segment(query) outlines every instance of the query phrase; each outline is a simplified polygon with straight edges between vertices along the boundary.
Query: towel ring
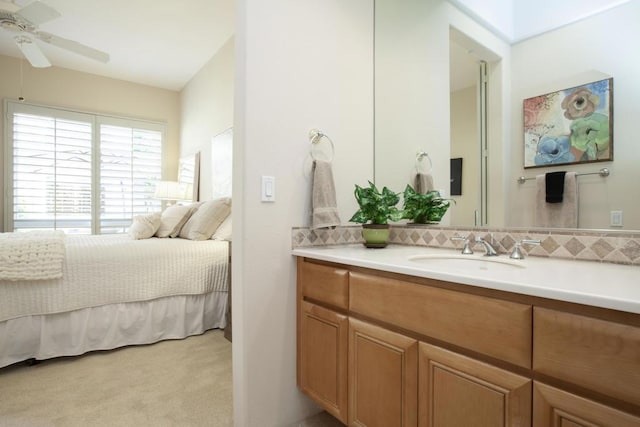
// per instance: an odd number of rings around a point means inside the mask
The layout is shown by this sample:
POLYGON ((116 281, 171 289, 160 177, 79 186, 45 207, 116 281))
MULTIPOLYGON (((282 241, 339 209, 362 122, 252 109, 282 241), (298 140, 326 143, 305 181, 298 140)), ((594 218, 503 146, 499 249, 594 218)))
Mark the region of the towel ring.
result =
POLYGON ((429 173, 433 170, 433 165, 431 160, 427 152, 421 151, 419 151, 416 155, 415 168, 417 173, 429 173), (425 172, 421 172, 420 170, 420 166, 425 156, 428 161, 429 167, 425 172))
POLYGON ((309 139, 312 145, 310 152, 312 160, 325 160, 317 157, 314 153, 313 147, 320 143, 323 137, 329 141, 331 150, 329 157, 327 161, 331 163, 334 157, 335 148, 332 140, 328 136, 317 129, 313 129, 309 131, 309 139))

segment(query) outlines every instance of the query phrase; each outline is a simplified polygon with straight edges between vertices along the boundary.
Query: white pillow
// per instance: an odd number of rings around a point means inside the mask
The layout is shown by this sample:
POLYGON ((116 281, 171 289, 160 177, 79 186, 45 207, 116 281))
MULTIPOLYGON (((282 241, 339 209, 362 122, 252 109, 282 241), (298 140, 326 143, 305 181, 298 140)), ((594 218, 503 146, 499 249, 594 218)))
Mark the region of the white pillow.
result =
POLYGON ((232 216, 230 213, 227 217, 218 228, 210 239, 217 240, 225 240, 232 241, 232 216))
POLYGON ((158 237, 175 237, 179 235, 180 231, 191 215, 193 208, 190 206, 174 205, 167 208, 162 212, 160 225, 155 235, 158 237))
POLYGON ((228 215, 231 209, 231 198, 219 198, 202 203, 194 214, 189 219, 180 232, 179 237, 194 240, 203 240, 210 239, 213 234, 228 215))
POLYGON ((135 216, 133 222, 129 228, 128 233, 133 239, 146 239, 151 237, 155 234, 159 227, 161 222, 161 212, 151 214, 135 216))

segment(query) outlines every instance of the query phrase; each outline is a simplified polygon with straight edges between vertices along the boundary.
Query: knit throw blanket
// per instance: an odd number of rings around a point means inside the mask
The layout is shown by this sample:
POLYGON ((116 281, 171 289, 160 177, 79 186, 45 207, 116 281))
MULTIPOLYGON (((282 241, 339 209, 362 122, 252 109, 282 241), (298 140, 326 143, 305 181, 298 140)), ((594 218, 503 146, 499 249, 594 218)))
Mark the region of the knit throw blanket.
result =
POLYGON ((63 265, 65 253, 64 232, 60 231, 32 231, 28 232, 0 233, 0 280, 18 281, 23 280, 40 280, 61 278, 63 274, 63 265))

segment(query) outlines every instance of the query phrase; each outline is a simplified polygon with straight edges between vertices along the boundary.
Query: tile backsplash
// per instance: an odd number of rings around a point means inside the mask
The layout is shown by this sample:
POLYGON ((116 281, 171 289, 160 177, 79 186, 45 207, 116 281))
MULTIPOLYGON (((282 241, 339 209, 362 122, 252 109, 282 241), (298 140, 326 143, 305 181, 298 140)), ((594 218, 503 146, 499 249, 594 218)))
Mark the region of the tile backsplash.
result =
MULTIPOLYGON (((454 236, 465 236, 470 238, 481 237, 492 243, 498 253, 510 253, 515 243, 523 239, 541 240, 541 246, 522 245, 523 252, 530 256, 534 256, 626 264, 640 265, 640 232, 577 230, 568 230, 514 229, 464 228, 428 226, 392 225, 389 243, 393 244, 450 248, 462 248, 462 242, 450 240, 454 236)), ((350 244, 357 244, 362 242, 360 226, 342 226, 332 229, 312 230, 308 228, 292 228, 292 247, 299 247, 350 244)), ((480 254, 484 249, 477 245, 474 250, 480 254)))

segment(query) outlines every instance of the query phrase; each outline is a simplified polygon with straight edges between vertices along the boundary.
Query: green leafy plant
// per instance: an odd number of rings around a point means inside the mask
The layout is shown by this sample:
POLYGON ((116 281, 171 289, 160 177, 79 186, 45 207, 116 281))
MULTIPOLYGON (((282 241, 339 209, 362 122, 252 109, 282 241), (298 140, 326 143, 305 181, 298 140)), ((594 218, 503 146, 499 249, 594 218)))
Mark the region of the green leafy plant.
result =
POLYGON ((403 216, 403 211, 398 209, 397 205, 400 199, 399 194, 392 191, 385 187, 380 192, 375 185, 369 181, 369 187, 361 187, 356 184, 354 194, 360 208, 352 217, 349 221, 362 224, 370 223, 373 224, 386 224, 390 221, 399 221, 403 216))
POLYGON ((413 220, 414 223, 424 224, 441 222, 440 221, 450 206, 452 199, 443 199, 437 191, 431 191, 424 194, 417 192, 408 184, 403 194, 404 202, 404 211, 403 218, 413 220))

